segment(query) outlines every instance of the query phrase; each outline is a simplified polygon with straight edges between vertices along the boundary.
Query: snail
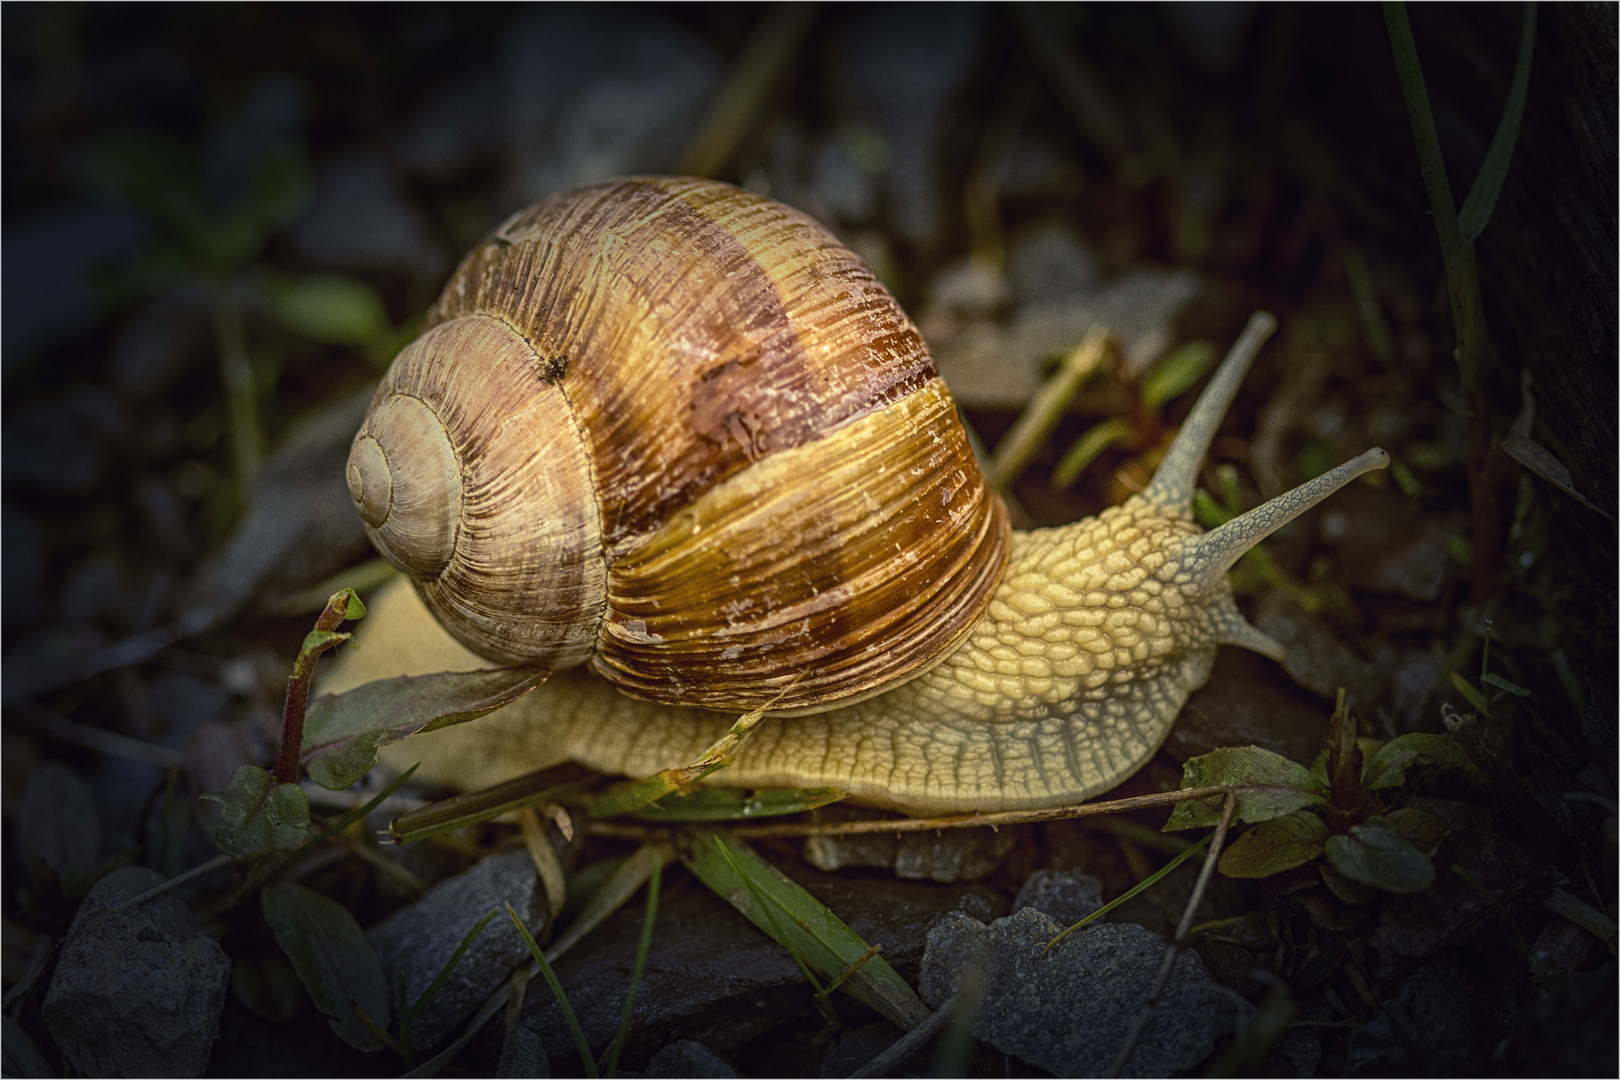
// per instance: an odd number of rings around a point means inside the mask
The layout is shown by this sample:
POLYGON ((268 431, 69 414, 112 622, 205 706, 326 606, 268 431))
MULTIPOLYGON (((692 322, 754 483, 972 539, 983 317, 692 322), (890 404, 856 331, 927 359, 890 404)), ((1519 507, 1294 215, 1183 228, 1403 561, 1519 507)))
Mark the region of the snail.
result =
POLYGON ((915 327, 860 260, 804 214, 726 184, 681 178, 629 178, 562 194, 514 215, 460 264, 416 339, 383 378, 348 460, 348 486, 373 542, 415 587, 382 596, 328 690, 390 675, 506 664, 546 665, 557 673, 536 691, 479 721, 415 737, 384 752, 385 762, 424 761, 424 776, 461 787, 484 786, 568 757, 607 773, 642 775, 695 760, 743 711, 768 706, 772 716, 711 781, 742 786, 837 786, 863 801, 914 812, 1032 808, 1080 801, 1118 785, 1156 752, 1189 694, 1207 681, 1218 644, 1239 645, 1280 661, 1284 649, 1241 617, 1225 572, 1259 540, 1389 457, 1375 449, 1204 534, 1189 509, 1201 460, 1274 319, 1257 314, 1202 393, 1146 489, 1098 515, 1063 527, 1011 532, 1005 508, 978 469, 954 405, 915 327))

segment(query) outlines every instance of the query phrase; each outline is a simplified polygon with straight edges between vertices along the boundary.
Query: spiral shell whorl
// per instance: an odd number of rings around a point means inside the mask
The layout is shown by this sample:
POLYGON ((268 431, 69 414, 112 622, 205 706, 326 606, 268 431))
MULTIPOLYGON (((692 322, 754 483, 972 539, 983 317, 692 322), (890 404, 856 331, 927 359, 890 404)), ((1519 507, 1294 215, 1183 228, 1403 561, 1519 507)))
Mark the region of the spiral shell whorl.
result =
POLYGON ((458 459, 443 424, 427 405, 412 396, 393 395, 382 403, 351 450, 347 473, 350 492, 378 549, 400 569, 417 576, 434 576, 444 569, 454 553, 459 524, 462 489, 458 459))
POLYGON ((457 640, 486 657, 509 663, 570 667, 586 661, 594 647, 604 606, 605 575, 596 502, 582 442, 562 393, 548 374, 550 368, 521 334, 499 319, 475 315, 449 320, 429 330, 397 357, 350 452, 349 489, 377 549, 411 577, 428 605, 457 640))

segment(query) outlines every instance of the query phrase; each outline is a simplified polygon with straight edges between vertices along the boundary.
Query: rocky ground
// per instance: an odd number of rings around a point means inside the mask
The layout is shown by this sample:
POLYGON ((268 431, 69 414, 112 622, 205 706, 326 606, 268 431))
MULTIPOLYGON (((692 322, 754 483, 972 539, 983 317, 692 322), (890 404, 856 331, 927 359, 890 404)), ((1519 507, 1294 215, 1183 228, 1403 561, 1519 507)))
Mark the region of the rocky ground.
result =
MULTIPOLYGON (((1140 485, 1208 366, 1261 307, 1281 319, 1204 471, 1206 524, 1381 444, 1395 463, 1277 536, 1233 575, 1250 620, 1290 648, 1285 664, 1226 649, 1156 759, 1116 795, 1174 790, 1189 759, 1254 745, 1308 769, 1325 746, 1340 687, 1365 760, 1417 745, 1385 788, 1324 766, 1306 857, 1281 870, 1254 823, 1194 914, 1194 933, 1124 1070, 1135 1075, 1609 1075, 1615 1067, 1615 10, 1552 5, 1540 11, 1522 127, 1496 208, 1474 246, 1493 358, 1472 382, 1460 376, 1448 278, 1379 10, 1226 4, 1158 7, 121 8, 7 5, 4 14, 4 1062, 7 1075, 397 1075, 449 1043, 530 954, 502 911, 403 1032, 395 979, 419 991, 484 911, 507 901, 543 936, 562 932, 638 844, 593 824, 578 803, 528 834, 507 817, 401 847, 376 842, 394 816, 442 793, 407 784, 364 821, 288 859, 224 861, 151 902, 119 908, 143 889, 219 858, 199 796, 274 758, 290 664, 329 592, 383 583, 342 482, 342 463, 371 387, 462 253, 515 208, 574 185, 633 172, 703 172, 795 205, 824 222, 869 263, 915 318, 974 431, 992 451, 1065 352, 1100 325, 1119 342, 1118 360, 1085 386, 1008 492, 1021 525, 1057 524, 1099 511, 1140 485), (1504 447, 1494 518, 1470 492, 1471 435, 1504 447), (1389 821, 1423 865, 1379 862, 1370 828, 1389 821), (312 967, 310 940, 339 959, 312 967)), ((931 1009, 972 998, 896 1075, 1094 1075, 1105 1071, 1133 1022, 1194 884, 1196 859, 1045 953, 1050 937, 1147 878, 1204 832, 1161 833, 1165 810, 889 839, 759 840, 756 851, 869 942, 931 1009)), ((820 1000, 795 959, 677 862, 666 872, 619 1074, 850 1076, 901 1036, 901 1027, 840 992, 820 1000)), ((1416 8, 1410 15, 1452 189, 1460 201, 1487 160, 1521 43, 1519 8, 1416 8)), ((447 1074, 578 1075, 581 1056, 551 992, 539 978, 440 1066, 447 1074)), ((618 1031, 647 903, 639 892, 557 961, 556 971, 593 1055, 618 1031)), ((346 797, 310 787, 315 822, 329 823, 382 785, 346 797)), ((839 805, 812 812, 827 821, 870 815, 839 805)))

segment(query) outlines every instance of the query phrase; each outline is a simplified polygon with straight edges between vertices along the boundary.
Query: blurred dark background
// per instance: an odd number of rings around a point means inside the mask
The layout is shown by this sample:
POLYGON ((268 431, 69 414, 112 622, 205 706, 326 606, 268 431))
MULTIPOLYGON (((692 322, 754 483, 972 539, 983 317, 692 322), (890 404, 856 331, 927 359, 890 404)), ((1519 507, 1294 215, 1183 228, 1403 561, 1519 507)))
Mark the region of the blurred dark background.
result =
MULTIPOLYGON (((818 6, 4 5, 3 514, 6 813, 40 761, 66 759, 92 779, 106 849, 132 849, 167 768, 203 791, 273 747, 286 663, 336 572, 380 577, 342 486, 340 466, 365 396, 463 253, 516 208, 572 186, 635 172, 707 172, 809 211, 865 258, 918 322, 973 425, 992 448, 1054 360, 1100 322, 1122 341, 1121 370, 1082 400, 1013 491, 1028 522, 1067 521, 1119 500, 1160 422, 1140 409, 1143 374, 1223 348, 1254 308, 1275 310, 1284 328, 1252 376, 1215 457, 1244 463, 1243 496, 1251 503, 1378 442, 1400 467, 1277 552, 1298 586, 1371 590, 1361 607, 1316 606, 1370 686, 1365 701, 1385 732, 1438 728, 1444 676, 1469 664, 1494 612, 1496 662, 1537 696, 1504 738, 1547 816, 1612 875, 1613 820, 1560 792, 1615 796, 1616 14, 1611 4, 1543 7, 1523 128, 1501 200, 1476 249, 1495 353, 1486 395, 1497 432, 1521 412, 1522 372, 1534 388, 1533 432, 1596 512, 1525 472, 1520 480, 1502 592, 1488 611, 1468 590, 1466 432, 1442 262, 1382 18, 1375 5, 818 6), (1065 492, 1048 483, 1063 450, 1100 418, 1134 409, 1134 426, 1065 492)), ((1410 13, 1453 189, 1460 203, 1494 132, 1514 69, 1520 6, 1423 4, 1410 13)))

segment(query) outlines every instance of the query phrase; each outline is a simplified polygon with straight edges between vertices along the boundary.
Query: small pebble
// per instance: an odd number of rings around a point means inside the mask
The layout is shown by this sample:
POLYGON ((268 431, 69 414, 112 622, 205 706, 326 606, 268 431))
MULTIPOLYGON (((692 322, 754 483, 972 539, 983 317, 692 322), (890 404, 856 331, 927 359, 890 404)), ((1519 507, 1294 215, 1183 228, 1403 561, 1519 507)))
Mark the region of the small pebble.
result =
POLYGON ((734 1067, 705 1045, 692 1040, 677 1040, 664 1046, 649 1059, 641 1075, 648 1078, 695 1078, 699 1077, 734 1078, 738 1075, 734 1067))
POLYGON ((1040 869, 1029 874, 1013 903, 1012 912, 1015 913, 1025 908, 1032 908, 1047 915, 1062 927, 1067 927, 1090 915, 1103 906, 1102 885, 1098 879, 1077 870, 1040 869))

